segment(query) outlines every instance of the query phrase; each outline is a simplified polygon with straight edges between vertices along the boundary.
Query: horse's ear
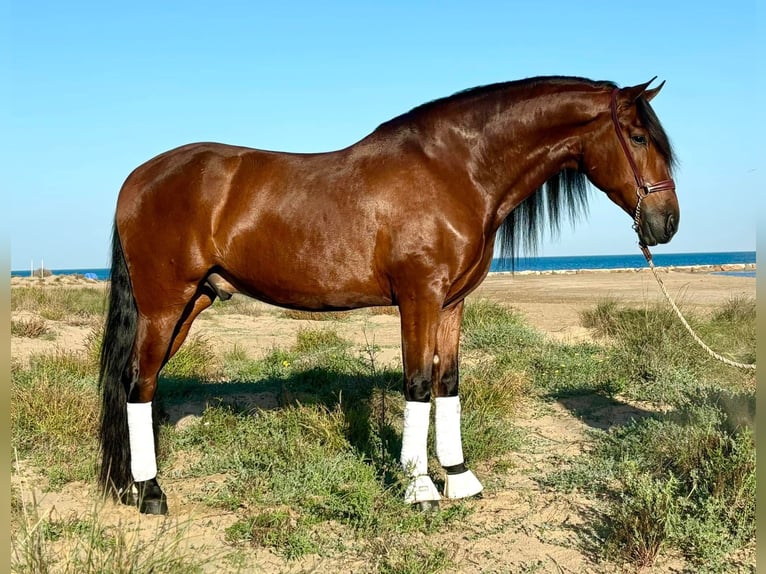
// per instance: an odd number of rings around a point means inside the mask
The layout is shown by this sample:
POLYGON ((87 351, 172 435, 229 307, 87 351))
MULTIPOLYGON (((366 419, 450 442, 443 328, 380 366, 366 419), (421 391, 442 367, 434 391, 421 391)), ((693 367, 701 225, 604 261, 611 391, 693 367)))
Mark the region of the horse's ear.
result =
POLYGON ((643 95, 647 102, 650 102, 660 91, 665 84, 664 79, 657 87, 650 90, 646 90, 643 95))
POLYGON ((626 105, 633 105, 638 98, 643 95, 648 102, 658 93, 664 84, 665 81, 656 88, 647 91, 648 86, 656 79, 656 75, 652 79, 645 83, 630 87, 623 88, 619 91, 625 106, 626 105))

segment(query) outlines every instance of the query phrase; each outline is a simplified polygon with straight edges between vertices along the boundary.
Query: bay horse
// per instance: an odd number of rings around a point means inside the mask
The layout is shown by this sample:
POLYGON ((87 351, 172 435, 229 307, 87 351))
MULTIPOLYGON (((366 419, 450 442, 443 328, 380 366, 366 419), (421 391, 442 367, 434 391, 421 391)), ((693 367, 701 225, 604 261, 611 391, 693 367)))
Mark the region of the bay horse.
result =
POLYGON ((427 473, 427 437, 433 396, 437 458, 447 473, 443 496, 460 499, 480 493, 482 485, 465 463, 461 446, 458 353, 464 299, 487 277, 497 241, 502 254, 516 255, 522 242, 534 242, 546 218, 556 227, 563 214, 576 215, 586 207, 589 182, 630 215, 642 246, 668 242, 678 229, 679 209, 672 176, 674 157, 669 140, 650 104, 665 83, 649 90, 650 82, 630 87, 572 77, 539 77, 478 87, 421 105, 385 123, 357 143, 330 153, 282 153, 214 143, 194 143, 160 154, 131 172, 120 191, 114 221, 110 293, 100 365, 102 396, 99 482, 104 491, 147 514, 166 514, 167 498, 157 482, 156 439, 152 409, 160 369, 180 348, 195 318, 217 298, 224 300, 236 292, 282 307, 310 311, 345 310, 369 306, 397 306, 400 311, 405 402, 401 462, 410 481, 405 491, 405 503, 436 507, 441 496, 427 473))

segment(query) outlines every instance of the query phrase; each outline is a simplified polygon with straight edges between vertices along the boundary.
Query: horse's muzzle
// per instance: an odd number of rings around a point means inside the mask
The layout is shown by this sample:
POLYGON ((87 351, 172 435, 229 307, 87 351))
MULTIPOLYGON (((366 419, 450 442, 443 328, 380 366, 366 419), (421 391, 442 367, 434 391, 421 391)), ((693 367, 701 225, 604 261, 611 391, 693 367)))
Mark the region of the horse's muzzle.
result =
POLYGON ((639 238, 644 245, 651 246, 667 243, 673 238, 678 229, 679 217, 678 213, 651 214, 645 212, 637 231, 638 231, 639 238))

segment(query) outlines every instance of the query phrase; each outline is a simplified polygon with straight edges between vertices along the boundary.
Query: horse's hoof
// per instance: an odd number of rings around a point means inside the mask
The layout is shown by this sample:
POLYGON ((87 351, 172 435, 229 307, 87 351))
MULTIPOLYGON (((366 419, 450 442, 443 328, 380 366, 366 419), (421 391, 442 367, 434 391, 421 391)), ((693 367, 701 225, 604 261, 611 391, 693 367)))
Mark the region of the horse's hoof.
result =
POLYGON ((438 491, 429 476, 425 475, 420 475, 412 479, 407 487, 404 498, 406 503, 411 504, 436 502, 438 507, 438 500, 441 498, 438 491))
POLYGON ((161 489, 155 478, 146 481, 132 483, 120 496, 120 500, 123 504, 137 507, 141 513, 145 514, 162 515, 167 514, 168 510, 167 501, 165 494, 161 489))
POLYGON ((439 511, 440 507, 440 502, 437 500, 430 500, 426 501, 423 501, 416 503, 418 509, 423 513, 435 513, 439 511))
POLYGON ((445 480, 445 486, 444 493, 447 498, 454 499, 466 498, 471 497, 475 497, 479 495, 483 489, 483 487, 471 470, 467 470, 461 473, 452 475, 447 474, 445 480))
POLYGON ((168 508, 166 498, 164 496, 158 500, 150 500, 146 498, 142 499, 138 507, 140 512, 144 514, 161 515, 167 514, 168 508))

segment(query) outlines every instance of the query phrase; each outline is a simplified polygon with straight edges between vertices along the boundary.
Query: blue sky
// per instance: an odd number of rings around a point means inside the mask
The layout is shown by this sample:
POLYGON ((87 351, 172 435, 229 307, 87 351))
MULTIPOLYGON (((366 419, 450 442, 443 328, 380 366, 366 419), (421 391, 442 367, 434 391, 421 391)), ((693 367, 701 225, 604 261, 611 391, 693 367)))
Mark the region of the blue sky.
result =
MULTIPOLYGON (((8 2, 0 29, 6 82, 0 98, 4 137, 0 143, 4 163, 3 192, 12 204, 4 225, 11 242, 11 269, 28 269, 32 259, 54 269, 109 266, 108 246, 115 203, 121 183, 133 168, 168 148, 195 141, 213 141, 286 151, 326 151, 344 147, 362 138, 382 122, 421 103, 476 85, 546 74, 579 75, 631 86, 657 75, 668 83, 653 104, 681 159, 676 178, 681 206, 681 228, 673 243, 654 249, 659 253, 755 249, 756 210, 763 172, 762 116, 751 116, 763 101, 763 79, 757 39, 759 14, 754 2, 699 3, 671 2, 537 2, 226 2, 36 2, 8 2)), ((539 256, 634 253, 636 241, 629 218, 595 189, 588 218, 543 243, 539 256)))

